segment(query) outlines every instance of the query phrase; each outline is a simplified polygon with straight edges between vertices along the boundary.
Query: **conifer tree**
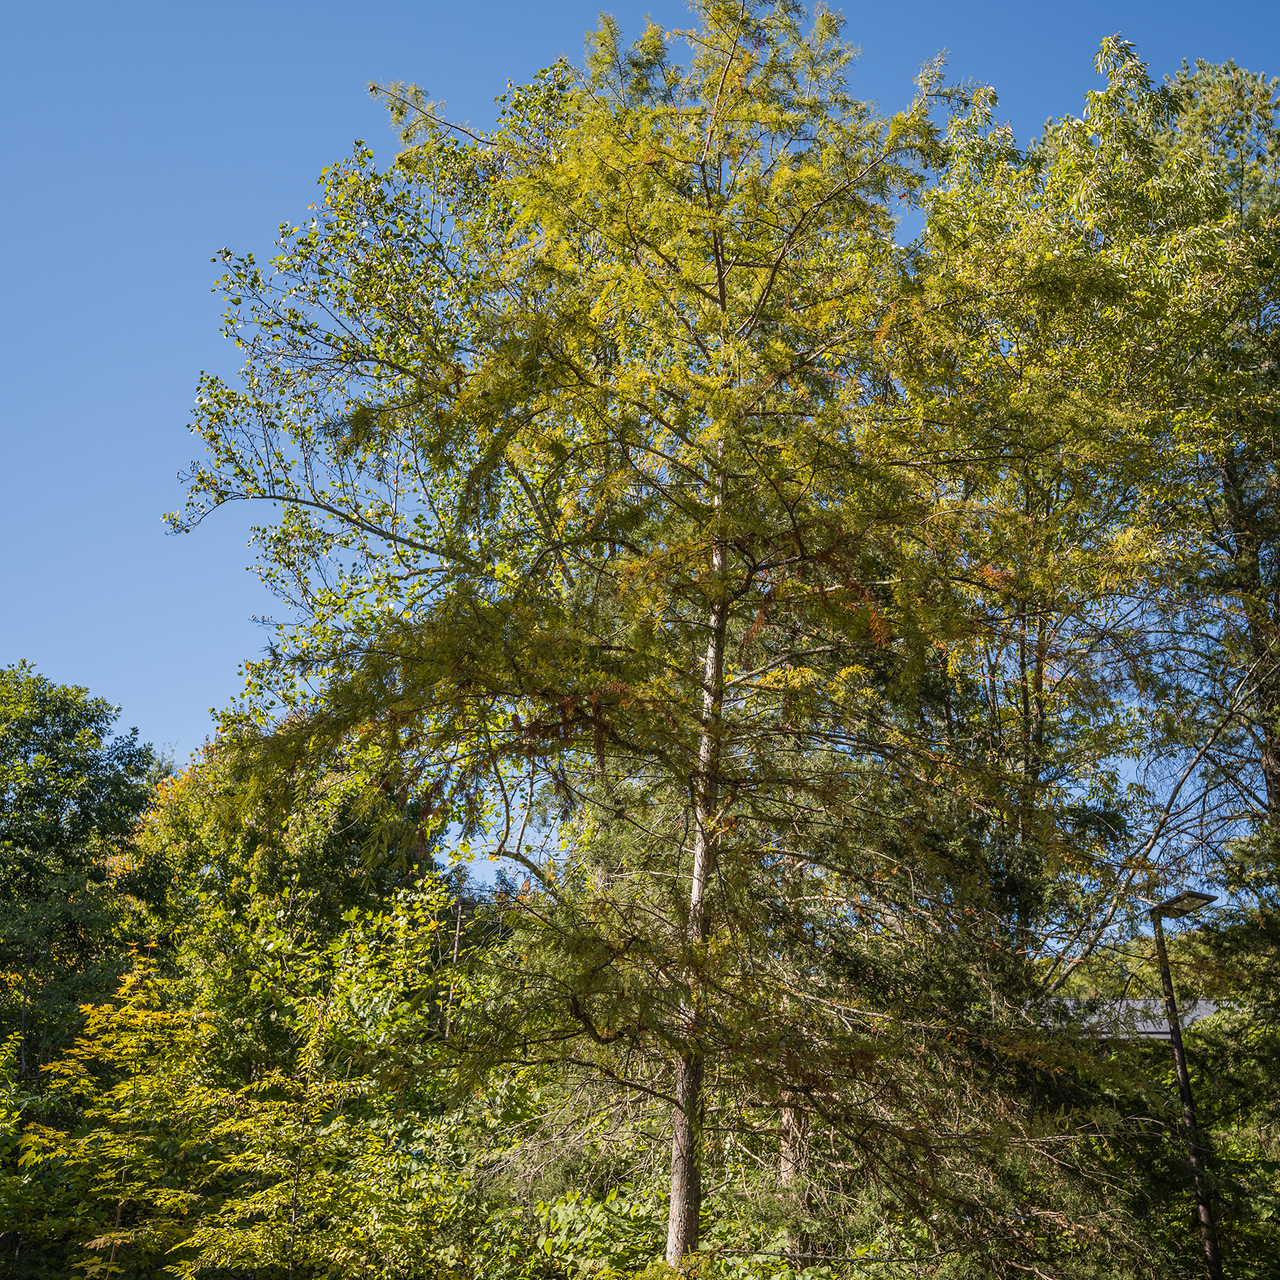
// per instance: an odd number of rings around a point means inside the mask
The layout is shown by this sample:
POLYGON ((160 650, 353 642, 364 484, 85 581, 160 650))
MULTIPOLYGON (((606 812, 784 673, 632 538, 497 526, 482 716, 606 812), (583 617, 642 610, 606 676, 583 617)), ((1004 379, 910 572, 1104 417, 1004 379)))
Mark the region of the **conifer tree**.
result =
POLYGON ((960 1176, 1005 1133, 1036 1147, 1010 1084, 1028 1044, 1025 1011, 1048 965, 1096 942, 1139 858, 1111 858, 1124 833, 1113 761, 1133 745, 1124 705, 1146 659, 1108 603, 1139 591, 1157 550, 1140 473, 1161 450, 1140 357, 1154 333, 1188 335, 1223 301, 1202 283, 1220 263, 1172 212, 1178 182, 1132 146, 1152 93, 1129 54, 1109 45, 1112 85, 1056 137, 1052 159, 1024 157, 990 121, 990 96, 946 95, 929 67, 912 108, 887 120, 848 94, 837 18, 776 5, 705 4, 681 67, 674 35, 651 25, 631 48, 605 19, 581 74, 561 64, 509 95, 493 132, 458 130, 414 87, 385 90, 407 147, 386 174, 365 150, 325 174, 323 206, 308 224, 287 228, 271 274, 228 255, 229 332, 247 353, 243 384, 204 379, 196 429, 207 445, 180 529, 232 500, 270 502, 279 518, 257 531, 264 574, 296 612, 250 680, 255 722, 228 726, 269 771, 359 742, 371 784, 394 792, 424 841, 469 839, 530 877, 505 903, 506 943, 483 957, 490 1003, 448 1030, 460 1061, 557 1065, 661 1101, 670 1114, 668 1262, 698 1248, 708 1137, 771 1126, 792 1182, 805 1167, 809 1124, 840 1134, 872 1178, 909 1210, 950 1197, 955 1227, 976 1241, 991 1213, 1020 1249, 1040 1246, 996 1193, 983 1203, 960 1176), (900 246, 896 219, 945 168, 924 242, 900 246))

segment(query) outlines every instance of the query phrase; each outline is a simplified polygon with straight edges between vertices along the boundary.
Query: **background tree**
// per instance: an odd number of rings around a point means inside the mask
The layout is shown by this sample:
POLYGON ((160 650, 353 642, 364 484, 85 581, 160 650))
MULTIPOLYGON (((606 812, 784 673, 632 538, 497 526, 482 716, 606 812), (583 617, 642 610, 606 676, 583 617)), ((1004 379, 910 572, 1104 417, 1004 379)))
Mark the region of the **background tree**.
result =
MULTIPOLYGON (((740 1172, 741 1149, 793 1187, 782 1240, 809 1240, 815 1178, 796 1192, 816 1125, 853 1186, 876 1186, 877 1239, 912 1221, 936 1258, 948 1239, 1029 1265, 1077 1266, 1086 1222, 1110 1204, 1112 1241, 1132 1230, 1082 1116, 1066 1138, 1046 1128, 1039 1065, 1074 1055, 1082 1106, 1099 1055, 1043 1033, 1031 1005, 1106 937, 1130 888, 1165 875, 1170 798, 1123 792, 1118 760, 1152 745, 1132 710, 1155 679, 1143 623, 1166 546, 1153 492, 1212 413, 1175 404, 1163 349, 1185 351, 1229 313, 1250 281, 1206 216, 1215 196, 1189 155, 1162 170, 1150 125, 1169 110, 1127 48, 1107 45, 1108 87, 1032 157, 991 128, 988 99, 940 131, 936 72, 911 110, 887 122, 846 94, 836 20, 793 8, 707 5, 685 69, 656 27, 628 49, 605 21, 582 74, 560 65, 510 96, 492 133, 457 131, 412 87, 388 91, 408 147, 391 173, 377 174, 366 151, 326 174, 324 210, 285 237, 273 274, 228 258, 229 329, 248 356, 242 384, 203 381, 197 427, 210 453, 193 471, 186 528, 230 500, 269 501, 282 515, 258 533, 264 574, 298 612, 252 680, 252 721, 227 726, 244 761, 289 778, 349 749, 371 760, 366 797, 390 796, 419 843, 470 839, 528 874, 492 918, 496 944, 472 956, 476 999, 445 1020, 447 1049, 479 1082, 500 1071, 551 1070, 562 1092, 669 1109, 667 1262, 677 1265, 700 1241, 704 1170, 740 1172), (905 250, 894 241, 896 212, 936 179, 927 239, 905 250)), ((637 1126, 651 1146, 667 1134, 647 1110, 637 1126)))
MULTIPOLYGON (((1272 1214, 1274 1152, 1269 1134, 1277 1098, 1271 1075, 1277 1043, 1269 977, 1275 965, 1275 839, 1280 659, 1277 597, 1275 306, 1278 198, 1276 82, 1230 63, 1217 66, 1197 61, 1168 80, 1169 112, 1151 126, 1152 143, 1165 164, 1191 159, 1212 202, 1204 229, 1230 245, 1249 286, 1198 342, 1171 345, 1165 380, 1182 420, 1202 416, 1206 428, 1187 435, 1164 502, 1175 555, 1163 610, 1147 623, 1165 656, 1161 693, 1166 753, 1151 775, 1160 782, 1199 761, 1182 800, 1181 838, 1189 872, 1226 891, 1226 905, 1175 954, 1180 990, 1216 998, 1227 1006, 1189 1038, 1197 1093, 1218 1172, 1221 1225, 1230 1258, 1264 1261, 1275 1251, 1266 1225, 1272 1214)), ((1130 973, 1151 973, 1139 946, 1130 973)))
POLYGON ((23 662, 0 669, 0 1020, 8 1112, 0 1181, 1 1249, 7 1260, 31 1243, 23 1234, 32 1205, 56 1194, 56 1180, 19 1171, 19 1135, 32 1116, 58 1109, 48 1095, 42 1069, 68 1049, 83 1024, 82 1003, 109 996, 131 964, 130 948, 145 937, 145 906, 163 903, 167 880, 162 863, 141 856, 132 843, 133 831, 167 765, 132 732, 113 737, 111 731, 120 710, 81 687, 56 685, 23 662))
POLYGON ((1234 793, 1233 811, 1272 818, 1280 802, 1280 655, 1277 651, 1277 621, 1280 617, 1280 567, 1277 562, 1276 481, 1275 269, 1280 251, 1276 222, 1280 209, 1280 125, 1277 120, 1276 84, 1228 63, 1217 67, 1199 61, 1194 69, 1186 67, 1169 82, 1179 108, 1160 138, 1166 153, 1192 155, 1212 177, 1225 230, 1241 242, 1257 282, 1248 297, 1199 354, 1184 391, 1188 398, 1212 402, 1215 432, 1195 459, 1201 519, 1190 527, 1204 536, 1188 566, 1199 571, 1197 596, 1211 614, 1194 631, 1206 635, 1207 691, 1248 673, 1252 694, 1237 731, 1226 737, 1214 758, 1220 787, 1234 793))
POLYGON ((363 797, 365 776, 351 758, 281 780, 267 793, 231 770, 226 753, 211 748, 202 761, 164 783, 133 840, 140 860, 166 867, 169 894, 146 915, 150 939, 115 987, 81 1006, 82 1033, 44 1073, 40 1098, 27 1097, 10 1135, 14 1163, 0 1187, 10 1214, 4 1273, 16 1276, 206 1274, 219 1264, 237 1274, 272 1266, 305 1274, 342 1256, 359 1275, 373 1265, 398 1275, 418 1229, 404 1218, 422 1210, 422 1177, 433 1178, 402 1153, 435 1143, 415 1107, 439 1113, 441 1091, 407 1095, 386 1078, 404 1075, 405 1056, 421 1062, 446 1013, 432 972, 449 968, 452 947, 471 941, 424 849, 382 844, 383 858, 370 862, 374 820, 363 797))
MULTIPOLYGON (((757 982, 712 943, 738 914, 742 944, 762 930, 758 899, 785 858, 792 828, 812 857, 822 839, 847 845, 840 805, 891 759, 913 772, 926 755, 907 718, 885 710, 885 689, 912 690, 925 617, 947 609, 923 575, 919 545, 902 533, 919 514, 909 477, 882 462, 873 441, 897 394, 874 352, 901 275, 890 202, 914 187, 935 140, 926 99, 890 126, 844 94, 835 20, 823 15, 807 36, 791 6, 749 11, 709 6, 688 72, 668 62, 666 35, 652 28, 629 53, 606 22, 580 83, 560 68, 513 98, 495 135, 462 146, 406 91, 415 145, 392 176, 340 170, 327 183, 328 219, 294 238, 279 299, 249 262, 233 271, 234 292, 256 297, 248 392, 206 382, 202 428, 214 458, 194 475, 192 516, 232 498, 271 498, 288 513, 262 540, 274 581, 292 586, 308 621, 262 678, 314 678, 318 698, 281 743, 362 729, 404 764, 419 793, 455 794, 464 826, 500 804, 499 851, 522 863, 549 894, 552 870, 520 848, 518 832, 546 786, 567 821, 576 811, 621 820, 638 844, 614 878, 633 899, 609 920, 590 917, 591 947, 627 950, 613 930, 638 913, 648 921, 631 950, 650 979, 645 1018, 627 1030, 655 1044, 665 1079, 632 1083, 672 1102, 671 1261, 697 1245, 707 1055, 760 1056, 717 1026, 713 993, 757 982), (383 312, 388 289, 411 311, 383 312), (344 566, 330 578, 316 553, 344 566)), ((548 1041, 595 1043, 618 1035, 591 989, 567 991, 548 1041)), ((551 932, 574 948, 575 927, 560 918, 551 932)), ((745 1033, 751 1004, 739 1003, 730 1020, 745 1033)))
POLYGON ((120 710, 80 687, 55 685, 26 662, 0 669, 0 891, 4 904, 0 928, 0 1021, 4 1034, 16 1032, 19 1073, 29 1077, 66 1047, 78 1023, 80 1002, 112 992, 126 963, 127 933, 122 927, 131 897, 153 900, 163 896, 164 880, 153 867, 129 856, 129 839, 164 765, 150 746, 138 743, 136 730, 114 738, 110 732, 120 710))

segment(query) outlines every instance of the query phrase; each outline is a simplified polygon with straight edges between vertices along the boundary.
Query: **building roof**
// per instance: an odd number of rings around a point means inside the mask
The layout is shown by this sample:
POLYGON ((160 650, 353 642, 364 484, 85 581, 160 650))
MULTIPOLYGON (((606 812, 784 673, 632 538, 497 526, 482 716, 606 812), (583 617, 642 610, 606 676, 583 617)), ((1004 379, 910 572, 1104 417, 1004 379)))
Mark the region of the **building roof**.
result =
MULTIPOLYGON (((1098 1000, 1065 999, 1054 1001, 1049 1022, 1056 1024, 1079 1020, 1085 1027, 1107 1038, 1171 1040, 1163 999, 1157 998, 1144 999, 1098 1000)), ((1218 1004, 1210 999, 1184 1002, 1178 1006, 1179 1026, 1184 1030, 1195 1022, 1216 1012, 1218 1004)))

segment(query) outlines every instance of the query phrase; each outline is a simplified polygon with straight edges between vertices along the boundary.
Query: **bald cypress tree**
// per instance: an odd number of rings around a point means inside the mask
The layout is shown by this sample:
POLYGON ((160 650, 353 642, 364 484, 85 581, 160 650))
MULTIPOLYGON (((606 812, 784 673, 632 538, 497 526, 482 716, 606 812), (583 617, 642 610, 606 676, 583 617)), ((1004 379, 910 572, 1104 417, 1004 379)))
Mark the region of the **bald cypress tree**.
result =
POLYGON ((247 354, 243 382, 203 381, 196 429, 206 443, 181 529, 232 500, 269 502, 279 517, 258 531, 262 571, 295 612, 250 680, 255 725, 238 725, 244 750, 270 768, 359 740, 372 787, 393 791, 427 844, 445 831, 521 868, 498 923, 503 944, 479 956, 488 995, 446 1037, 459 1062, 541 1064, 613 1084, 669 1108, 669 1263, 698 1248, 708 1136, 771 1129, 789 1186, 804 1181, 810 1124, 841 1134, 869 1178, 909 1210, 950 1197, 956 1228, 976 1239, 989 1212, 1028 1250, 1035 1234, 961 1176, 1013 1135, 1033 1152, 1033 1131, 1007 1085, 1032 1038, 1024 1013, 1044 974, 1104 918, 1127 868, 1108 860, 1123 818, 1108 810, 1134 666, 1102 666, 1103 594, 1133 591, 1152 561, 1143 486, 1127 482, 1155 457, 1153 409, 1126 359, 1151 338, 1139 315, 1195 326, 1204 311, 1196 252, 1168 253, 1183 226, 1150 219, 1174 194, 1129 145, 1149 87, 1116 49, 1089 123, 1063 129, 1053 160, 1027 159, 990 120, 990 96, 943 95, 932 67, 910 109, 888 119, 847 93, 838 20, 794 6, 706 4, 681 66, 673 34, 652 26, 629 48, 605 20, 582 72, 560 64, 508 95, 493 131, 459 130, 413 86, 385 89, 406 148, 386 174, 365 150, 325 174, 323 206, 309 224, 288 228, 272 271, 228 259, 229 331, 247 354), (902 247, 897 216, 931 186, 929 236, 902 247), (1132 197, 1113 214, 1087 197, 1127 184, 1132 197))

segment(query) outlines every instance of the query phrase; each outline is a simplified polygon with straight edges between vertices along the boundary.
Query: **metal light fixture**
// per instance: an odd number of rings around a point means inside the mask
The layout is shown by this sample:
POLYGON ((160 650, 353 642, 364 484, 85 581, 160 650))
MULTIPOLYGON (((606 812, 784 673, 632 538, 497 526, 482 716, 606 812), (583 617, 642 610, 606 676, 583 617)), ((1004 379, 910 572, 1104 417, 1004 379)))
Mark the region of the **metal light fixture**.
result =
POLYGON ((1216 901, 1216 896, 1193 890, 1187 890, 1153 907, 1152 912, 1164 917, 1179 918, 1197 912, 1216 901))
POLYGON ((1194 1176, 1198 1218, 1201 1230, 1206 1270, 1210 1280, 1223 1280, 1223 1267, 1214 1225, 1197 1124, 1162 926, 1162 917, 1181 918, 1201 910, 1216 901, 1216 896, 1189 889, 1150 907, 1171 1041, 1173 1047, 1176 1072, 1188 1136, 1188 1150, 1194 1176))

